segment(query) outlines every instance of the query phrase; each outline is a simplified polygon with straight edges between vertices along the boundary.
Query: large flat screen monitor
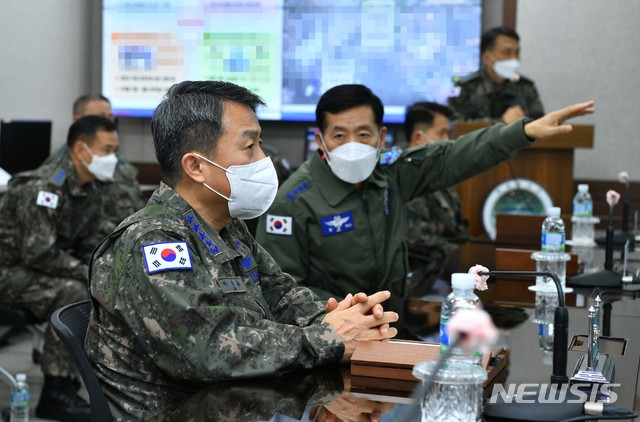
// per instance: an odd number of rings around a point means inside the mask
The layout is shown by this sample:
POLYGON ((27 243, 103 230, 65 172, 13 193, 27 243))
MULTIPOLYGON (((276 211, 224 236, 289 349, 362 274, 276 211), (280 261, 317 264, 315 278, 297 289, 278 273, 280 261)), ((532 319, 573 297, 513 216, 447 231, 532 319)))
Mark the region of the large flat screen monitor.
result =
POLYGON ((52 121, 29 121, 4 119, 0 122, 0 167, 12 175, 19 172, 35 169, 40 166, 50 153, 51 135, 52 121))
POLYGON ((269 106, 258 113, 259 118, 267 120, 314 121, 314 111, 318 98, 328 89, 338 84, 357 83, 368 85, 385 103, 385 123, 398 123, 403 120, 405 107, 413 102, 427 100, 445 102, 453 87, 452 78, 475 71, 479 63, 479 42, 481 27, 481 0, 416 0, 412 1, 366 0, 273 0, 263 1, 225 0, 173 0, 157 1, 103 0, 103 29, 102 92, 111 100, 116 116, 149 117, 169 87, 174 83, 185 80, 225 80, 245 86, 260 95, 269 106))

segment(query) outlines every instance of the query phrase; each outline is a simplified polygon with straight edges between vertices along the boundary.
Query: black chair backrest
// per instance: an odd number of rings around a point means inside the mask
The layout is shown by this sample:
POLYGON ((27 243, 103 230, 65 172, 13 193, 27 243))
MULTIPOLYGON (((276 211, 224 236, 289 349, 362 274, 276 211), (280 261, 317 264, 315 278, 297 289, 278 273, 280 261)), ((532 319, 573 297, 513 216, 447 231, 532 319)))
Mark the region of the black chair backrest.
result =
POLYGON ((94 371, 84 350, 84 343, 88 327, 91 309, 91 301, 87 300, 68 305, 55 311, 51 318, 51 323, 56 333, 71 353, 89 394, 91 417, 91 422, 112 422, 113 418, 106 398, 94 371))
POLYGON ((29 311, 25 309, 12 307, 11 305, 7 304, 0 304, 0 326, 22 327, 38 323, 39 322, 35 316, 29 311))

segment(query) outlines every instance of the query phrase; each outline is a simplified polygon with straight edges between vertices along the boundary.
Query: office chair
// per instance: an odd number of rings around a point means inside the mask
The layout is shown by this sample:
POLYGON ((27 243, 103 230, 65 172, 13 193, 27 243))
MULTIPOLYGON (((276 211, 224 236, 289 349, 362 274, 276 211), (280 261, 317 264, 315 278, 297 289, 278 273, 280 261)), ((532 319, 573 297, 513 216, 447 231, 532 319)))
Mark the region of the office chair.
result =
POLYGON ((5 303, 0 303, 0 326, 9 328, 0 334, 0 347, 7 344, 15 329, 28 329, 33 335, 33 342, 32 359, 33 363, 38 364, 41 352, 46 326, 45 322, 39 320, 28 310, 5 303))
POLYGON ((84 343, 89 322, 91 307, 91 300, 86 300, 65 306, 55 311, 51 318, 51 323, 56 333, 71 353, 89 394, 91 422, 112 422, 113 418, 107 401, 103 391, 92 367, 84 351, 84 343))

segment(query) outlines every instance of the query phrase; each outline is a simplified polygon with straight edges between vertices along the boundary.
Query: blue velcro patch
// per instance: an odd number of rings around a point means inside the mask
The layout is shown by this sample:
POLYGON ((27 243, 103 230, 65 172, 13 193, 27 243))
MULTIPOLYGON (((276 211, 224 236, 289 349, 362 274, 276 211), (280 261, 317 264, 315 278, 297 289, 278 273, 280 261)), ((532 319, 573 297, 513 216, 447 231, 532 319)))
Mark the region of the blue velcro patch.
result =
POLYGON ((287 193, 286 197, 290 200, 293 200, 300 193, 308 188, 309 188, 309 184, 306 182, 304 182, 294 188, 291 192, 287 193))
POLYGON ((320 219, 322 231, 323 236, 327 236, 354 230, 354 224, 351 210, 343 213, 331 216, 325 217, 320 219))
POLYGON ((392 164, 397 161, 400 157, 402 153, 402 149, 396 146, 395 146, 390 149, 390 150, 383 152, 380 156, 380 164, 383 165, 387 165, 392 164))
POLYGON ((259 283, 259 274, 257 269, 255 269, 246 274, 248 277, 254 285, 259 283))
POLYGON ((66 174, 64 169, 59 169, 54 178, 54 183, 58 185, 62 184, 63 180, 64 181, 66 174))
POLYGON ((251 256, 247 256, 240 261, 240 263, 243 269, 247 270, 251 269, 251 268, 253 264, 253 260, 251 256))

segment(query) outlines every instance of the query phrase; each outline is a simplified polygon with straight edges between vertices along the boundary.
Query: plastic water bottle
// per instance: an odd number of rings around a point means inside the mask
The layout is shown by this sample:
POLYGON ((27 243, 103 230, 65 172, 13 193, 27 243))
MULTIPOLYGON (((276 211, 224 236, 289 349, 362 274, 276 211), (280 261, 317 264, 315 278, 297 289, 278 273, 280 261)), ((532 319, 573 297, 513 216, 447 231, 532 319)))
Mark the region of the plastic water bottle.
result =
POLYGON ((593 203, 592 198, 589 192, 589 184, 578 184, 578 191, 573 199, 573 216, 578 217, 591 217, 593 214, 593 203))
POLYGON ((10 422, 29 422, 29 412, 30 396, 29 387, 26 381, 26 376, 23 372, 16 375, 16 383, 13 387, 11 393, 10 422))
POLYGON ((541 248, 542 252, 557 253, 563 253, 565 250, 565 227, 564 223, 560 217, 560 207, 550 207, 548 216, 544 221, 542 225, 541 248))
POLYGON ((593 212, 593 202, 590 194, 589 193, 589 186, 586 184, 578 184, 578 191, 573 199, 572 234, 572 240, 577 244, 589 244, 593 242, 594 238, 594 224, 592 220, 593 212))
MULTIPOLYGON (((448 323, 451 317, 460 309, 482 309, 482 304, 478 296, 474 293, 475 283, 475 276, 471 274, 461 273, 453 273, 451 281, 452 287, 452 291, 443 302, 441 310, 440 329, 440 346, 441 354, 446 353, 450 345, 447 330, 448 323)), ((470 354, 465 353, 459 348, 452 350, 450 360, 469 362, 480 364, 483 355, 480 351, 470 354)))
POLYGON ((548 324, 540 323, 539 326, 539 334, 538 332, 539 340, 539 345, 543 351, 553 351, 554 333, 554 324, 548 324))

